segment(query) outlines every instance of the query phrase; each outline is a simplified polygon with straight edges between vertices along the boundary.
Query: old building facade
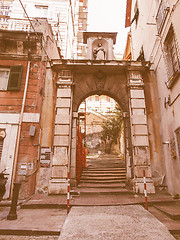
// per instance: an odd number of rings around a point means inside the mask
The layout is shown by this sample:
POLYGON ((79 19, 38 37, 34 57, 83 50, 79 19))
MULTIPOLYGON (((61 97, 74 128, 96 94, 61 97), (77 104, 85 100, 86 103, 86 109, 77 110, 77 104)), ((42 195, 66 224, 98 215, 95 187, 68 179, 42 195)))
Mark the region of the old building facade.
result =
MULTIPOLYGON (((153 0, 144 2, 143 0, 127 0, 126 27, 130 26, 131 36, 131 55, 134 60, 149 61, 151 62, 151 68, 154 72, 156 86, 158 97, 158 101, 154 103, 148 114, 149 115, 148 120, 152 125, 151 116, 154 114, 160 115, 158 135, 154 138, 150 137, 151 140, 156 142, 155 146, 151 150, 154 159, 152 163, 152 171, 155 176, 163 177, 161 183, 165 183, 168 187, 168 191, 172 194, 180 194, 180 188, 179 184, 180 178, 179 174, 180 170, 180 117, 179 109, 180 99, 180 40, 180 30, 179 25, 180 15, 180 2, 173 0, 153 0), (158 162, 158 153, 162 156, 158 162)), ((151 136, 151 132, 149 129, 149 135, 151 136)))
POLYGON ((0 130, 1 134, 0 139, 1 148, 0 165, 0 169, 2 170, 8 167, 6 172, 9 174, 6 186, 6 192, 4 197, 8 198, 12 192, 13 182, 18 181, 22 181, 21 190, 21 197, 27 197, 35 192, 36 174, 39 167, 39 161, 41 134, 41 116, 46 68, 47 63, 52 56, 58 58, 59 58, 59 53, 55 41, 53 42, 52 30, 45 19, 40 21, 40 28, 36 25, 37 32, 35 32, 0 30, 0 130), (51 35, 51 41, 48 39, 51 35), (43 48, 46 44, 46 50, 43 48), (47 36, 47 41, 44 40, 47 36))
POLYGON ((1 29, 6 29, 13 30, 22 29, 27 30, 29 24, 29 20, 42 18, 46 18, 51 25, 54 37, 55 37, 58 46, 61 51, 61 55, 65 58, 83 58, 85 55, 85 48, 83 45, 83 31, 87 30, 88 0, 44 0, 46 1, 38 0, 24 0, 20 2, 19 0, 0 0, 0 8, 1 12, 0 17, 0 25, 1 29))

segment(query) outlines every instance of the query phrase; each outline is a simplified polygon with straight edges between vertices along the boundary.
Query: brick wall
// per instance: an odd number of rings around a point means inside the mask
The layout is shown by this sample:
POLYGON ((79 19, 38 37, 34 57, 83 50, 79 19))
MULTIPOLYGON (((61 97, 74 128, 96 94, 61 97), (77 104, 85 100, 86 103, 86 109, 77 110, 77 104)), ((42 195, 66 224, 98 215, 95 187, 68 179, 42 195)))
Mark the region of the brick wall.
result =
MULTIPOLYGON (((28 174, 32 172, 37 166, 38 152, 39 137, 40 127, 40 122, 29 122, 27 121, 22 123, 18 155, 18 160, 16 174, 16 180, 20 179, 19 178, 18 173, 19 163, 33 163, 33 169, 26 170, 28 174), (36 127, 35 136, 31 137, 29 134, 30 126, 32 125, 36 127)), ((33 114, 37 113, 41 113, 42 100, 43 96, 43 91, 45 72, 45 63, 40 60, 36 61, 31 61, 27 94, 25 104, 24 113, 29 113, 33 114)), ((7 67, 13 65, 21 65, 23 66, 21 83, 19 91, 0 91, 0 113, 10 113, 19 114, 21 110, 22 103, 27 71, 27 60, 0 60, 0 67, 7 67)), ((20 198, 24 198, 34 193, 35 185, 35 173, 31 177, 23 177, 23 182, 21 186, 20 194, 20 198)))

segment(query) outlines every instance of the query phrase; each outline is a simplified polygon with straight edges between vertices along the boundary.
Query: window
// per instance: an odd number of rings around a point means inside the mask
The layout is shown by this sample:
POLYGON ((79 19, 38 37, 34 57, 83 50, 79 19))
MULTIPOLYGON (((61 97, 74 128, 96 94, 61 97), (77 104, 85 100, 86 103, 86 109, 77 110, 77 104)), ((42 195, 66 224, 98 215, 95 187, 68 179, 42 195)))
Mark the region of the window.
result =
POLYGON ((174 31, 173 27, 171 26, 166 38, 165 42, 164 43, 165 50, 166 56, 167 66, 168 70, 168 74, 169 78, 168 82, 166 82, 167 87, 170 89, 180 72, 180 61, 178 51, 179 50, 178 47, 174 31))
POLYGON ((40 5, 35 5, 36 11, 36 16, 42 18, 47 18, 48 14, 48 6, 40 5))
POLYGON ((10 69, 2 68, 0 68, 0 90, 7 90, 8 82, 9 77, 10 69))
POLYGON ((0 68, 0 90, 3 91, 7 91, 7 90, 11 91, 15 91, 19 90, 20 86, 21 77, 22 73, 22 66, 20 65, 18 66, 12 66, 9 68, 0 68))
POLYGON ((156 16, 157 28, 159 34, 160 34, 164 25, 167 15, 169 11, 169 7, 167 1, 165 0, 161 0, 160 4, 159 5, 158 11, 156 16))
POLYGON ((180 157, 180 128, 176 130, 176 136, 178 149, 179 155, 180 157))
MULTIPOLYGON (((3 4, 4 5, 0 6, 0 17, 5 16, 6 16, 6 17, 10 15, 10 6, 7 5, 7 6, 3 4)), ((7 2, 6 4, 8 4, 7 2)))

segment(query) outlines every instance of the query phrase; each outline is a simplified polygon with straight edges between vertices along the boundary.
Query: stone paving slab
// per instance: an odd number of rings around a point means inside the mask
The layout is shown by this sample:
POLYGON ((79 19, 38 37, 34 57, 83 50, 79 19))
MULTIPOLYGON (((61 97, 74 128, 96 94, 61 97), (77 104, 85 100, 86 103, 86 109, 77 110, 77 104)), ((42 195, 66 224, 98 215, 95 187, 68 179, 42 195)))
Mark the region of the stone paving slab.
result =
POLYGON ((11 220, 3 219, 0 223, 0 234, 3 235, 35 235, 59 235, 64 222, 67 216, 67 211, 64 209, 18 209, 17 213, 18 217, 16 220, 11 220))
POLYGON ((166 227, 140 205, 130 205, 128 206, 111 206, 77 207, 72 207, 72 208, 65 222, 60 235, 59 240, 103 240, 167 240, 173 240, 175 239, 168 231, 166 227))

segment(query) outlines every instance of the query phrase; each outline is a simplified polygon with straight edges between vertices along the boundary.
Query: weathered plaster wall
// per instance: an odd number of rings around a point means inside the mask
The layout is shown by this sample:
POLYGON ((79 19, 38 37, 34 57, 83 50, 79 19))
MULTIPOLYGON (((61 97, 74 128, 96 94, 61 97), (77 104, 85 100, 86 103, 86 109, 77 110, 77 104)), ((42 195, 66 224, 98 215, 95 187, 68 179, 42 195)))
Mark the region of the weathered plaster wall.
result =
MULTIPOLYGON (((179 185, 180 177, 179 173, 180 169, 179 163, 180 157, 180 153, 178 147, 178 140, 176 135, 176 131, 180 126, 180 114, 179 110, 180 100, 179 94, 180 84, 180 76, 177 76, 176 81, 172 87, 168 89, 167 82, 170 81, 169 71, 170 59, 167 59, 165 44, 166 38, 171 25, 173 26, 177 47, 177 56, 180 57, 180 38, 179 17, 180 5, 178 1, 172 0, 165 1, 168 3, 167 16, 163 24, 161 32, 158 34, 156 22, 156 15, 158 11, 159 5, 163 1, 153 1, 155 0, 148 1, 138 0, 139 16, 137 24, 136 24, 135 20, 131 26, 133 54, 134 59, 138 58, 142 45, 143 47, 145 60, 151 61, 152 65, 151 68, 154 72, 155 79, 151 77, 145 91, 148 93, 148 86, 151 90, 148 95, 150 97, 147 102, 152 101, 152 109, 150 106, 148 115, 150 140, 153 171, 158 172, 157 177, 158 175, 165 176, 165 182, 168 187, 168 191, 172 194, 180 193, 180 187, 179 185), (157 89, 157 97, 155 97, 155 89, 157 89), (159 118, 154 114, 159 112, 159 118)), ((132 3, 132 11, 131 16, 133 19, 134 13, 134 6, 137 1, 133 0, 132 3)))

